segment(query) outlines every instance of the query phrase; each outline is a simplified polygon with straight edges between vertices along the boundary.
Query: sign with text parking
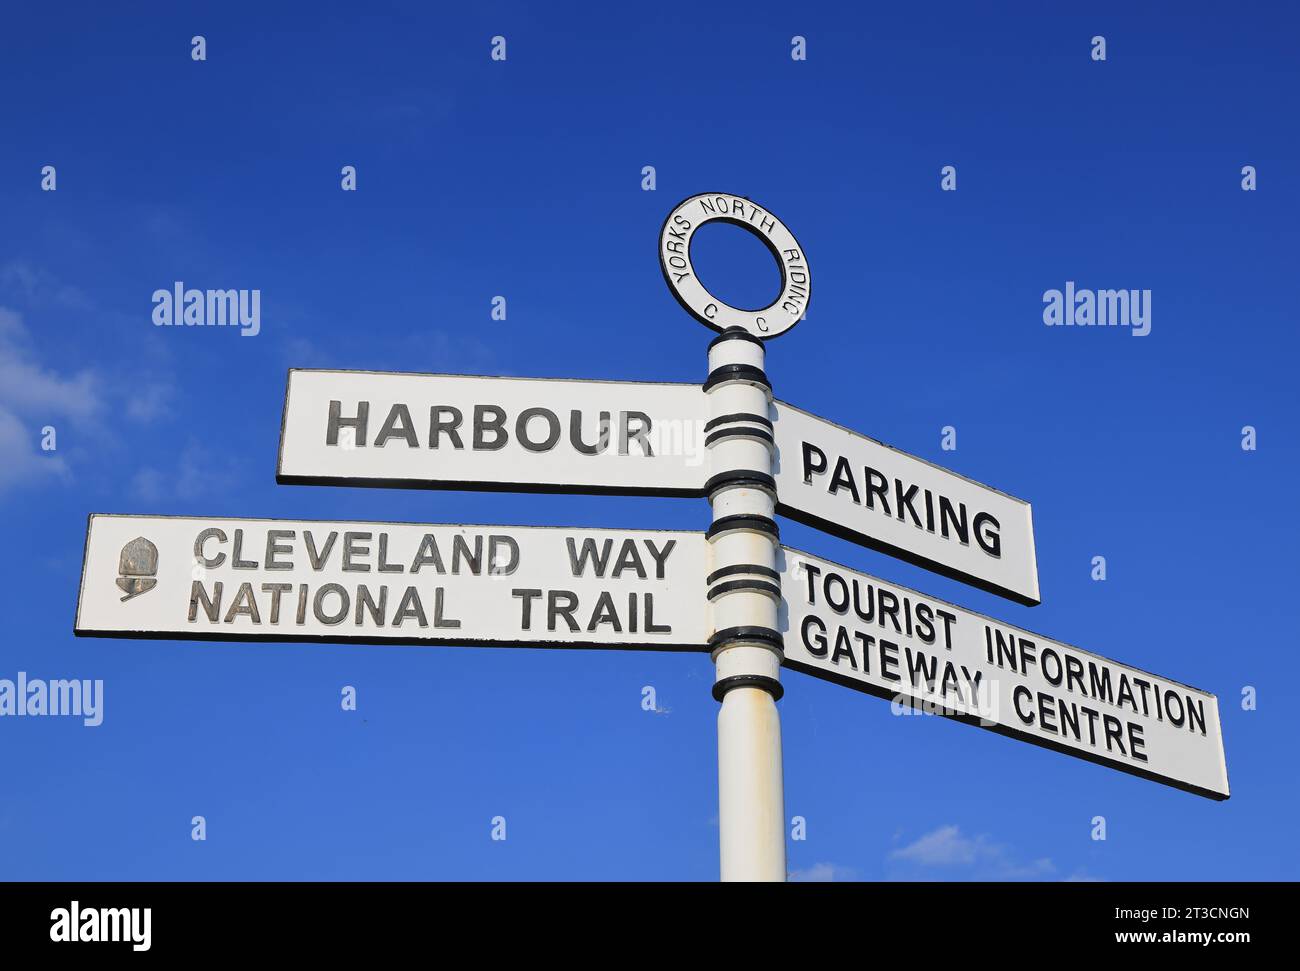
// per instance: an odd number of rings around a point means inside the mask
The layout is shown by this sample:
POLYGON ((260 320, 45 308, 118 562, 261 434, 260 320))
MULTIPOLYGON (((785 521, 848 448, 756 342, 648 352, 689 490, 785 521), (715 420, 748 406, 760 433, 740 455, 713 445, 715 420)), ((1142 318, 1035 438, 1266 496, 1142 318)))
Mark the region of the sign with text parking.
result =
POLYGON ((796 520, 1030 606, 1040 602, 1031 507, 1024 501, 777 400, 772 411, 778 458, 776 472, 779 511, 796 520))

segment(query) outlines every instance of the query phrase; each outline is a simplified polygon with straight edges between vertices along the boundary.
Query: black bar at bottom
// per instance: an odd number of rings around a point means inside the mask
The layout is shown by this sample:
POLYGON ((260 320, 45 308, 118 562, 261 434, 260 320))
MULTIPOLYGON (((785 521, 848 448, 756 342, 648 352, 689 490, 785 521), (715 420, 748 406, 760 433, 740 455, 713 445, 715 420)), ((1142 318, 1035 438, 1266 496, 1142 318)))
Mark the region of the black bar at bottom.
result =
MULTIPOLYGON (((1275 955, 1292 939, 1294 884, 1190 883, 817 883, 783 888, 694 884, 205 883, 0 883, 0 939, 11 967, 59 967, 152 957, 171 966, 181 958, 245 958, 257 955, 325 956, 333 968, 342 955, 374 958, 417 953, 436 959, 460 954, 545 953, 558 946, 574 953, 616 953, 652 936, 657 954, 671 954, 698 940, 698 928, 682 914, 765 903, 784 915, 768 930, 774 944, 804 951, 810 942, 835 938, 847 949, 867 948, 873 960, 895 955, 918 967, 993 963, 999 955, 1016 965, 1076 964, 1078 955, 1095 953, 1170 954, 1177 965, 1192 948, 1226 966, 1262 943, 1275 955), (149 908, 148 951, 136 951, 133 941, 58 941, 58 916, 75 901, 83 918, 87 910, 149 908), (870 941, 844 937, 865 915, 870 916, 870 941), (13 957, 38 953, 49 964, 18 964, 13 957)), ((814 866, 823 851, 814 851, 790 866, 794 876, 825 871, 814 866)))

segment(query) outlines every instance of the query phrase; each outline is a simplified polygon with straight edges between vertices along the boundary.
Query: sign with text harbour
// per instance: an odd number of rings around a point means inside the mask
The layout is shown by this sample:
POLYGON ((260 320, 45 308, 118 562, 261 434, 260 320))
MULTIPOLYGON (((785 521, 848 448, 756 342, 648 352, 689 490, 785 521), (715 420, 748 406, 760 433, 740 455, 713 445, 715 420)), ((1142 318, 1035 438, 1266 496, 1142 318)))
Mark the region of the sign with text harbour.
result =
POLYGON ((905 714, 939 714, 1217 800, 1228 799, 1229 789, 1216 696, 1070 646, 797 551, 782 547, 781 576, 785 666, 890 700, 905 714))
POLYGON ((708 463, 704 431, 706 404, 699 385, 322 370, 291 370, 288 377, 277 482, 525 491, 702 496, 708 463))
POLYGON ((1026 502, 779 401, 772 408, 778 459, 775 477, 781 514, 1029 606, 1040 602, 1031 508, 1026 502))
POLYGON ((701 533, 663 531, 96 515, 90 516, 75 629, 77 635, 180 639, 310 641, 705 650, 710 632, 703 588, 710 553, 701 533))

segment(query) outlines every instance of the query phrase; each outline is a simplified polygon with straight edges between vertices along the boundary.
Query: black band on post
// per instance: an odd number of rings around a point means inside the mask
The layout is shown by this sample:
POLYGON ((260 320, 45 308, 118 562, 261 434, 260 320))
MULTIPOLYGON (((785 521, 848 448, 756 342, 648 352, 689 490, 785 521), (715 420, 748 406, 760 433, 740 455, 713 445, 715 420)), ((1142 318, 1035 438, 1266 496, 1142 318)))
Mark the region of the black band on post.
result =
POLYGON ((735 413, 720 416, 709 420, 704 426, 703 431, 707 432, 720 425, 735 422, 743 422, 757 424, 764 426, 770 430, 774 427, 770 419, 764 416, 752 413, 735 413))
POLYGON ((732 470, 715 474, 709 478, 705 484, 705 492, 711 496, 718 489, 728 486, 745 486, 763 489, 774 494, 776 490, 775 478, 769 473, 751 470, 732 470))
POLYGON ((756 641, 765 643, 780 650, 784 648, 783 637, 780 632, 771 628, 758 626, 739 626, 720 630, 710 637, 708 644, 711 651, 725 644, 735 641, 756 641))
POLYGON ((764 533, 772 537, 774 541, 779 540, 779 529, 775 521, 769 517, 757 515, 733 515, 722 517, 711 524, 706 531, 706 539, 710 539, 722 532, 739 529, 746 529, 764 533))
POLYGON ((762 675, 742 674, 727 677, 715 682, 712 692, 716 701, 721 702, 728 691, 738 687, 757 687, 767 691, 772 695, 774 701, 778 701, 783 697, 784 691, 782 684, 778 680, 762 675))
POLYGON ((764 371, 760 368, 746 364, 725 364, 711 371, 703 386, 703 391, 708 392, 719 384, 729 381, 743 381, 763 387, 770 393, 772 389, 764 371))
POLYGON ((723 342, 730 340, 744 340, 762 346, 762 340, 740 327, 734 326, 726 329, 720 334, 712 340, 708 346, 710 350, 714 347, 723 342))
POLYGON ((743 590, 755 591, 770 595, 779 599, 781 595, 780 588, 775 584, 764 580, 752 579, 739 579, 724 582, 717 585, 708 590, 706 598, 710 601, 723 594, 743 590))
POLYGON ((780 580, 780 574, 775 570, 768 567, 756 564, 739 564, 721 568, 710 573, 706 578, 706 584, 711 584, 715 581, 724 577, 746 574, 751 574, 768 577, 774 580, 780 580))
POLYGON ((704 444, 706 448, 721 440, 728 438, 750 438, 762 441, 769 444, 774 444, 774 437, 770 431, 759 428, 736 427, 723 429, 714 432, 706 437, 704 444))

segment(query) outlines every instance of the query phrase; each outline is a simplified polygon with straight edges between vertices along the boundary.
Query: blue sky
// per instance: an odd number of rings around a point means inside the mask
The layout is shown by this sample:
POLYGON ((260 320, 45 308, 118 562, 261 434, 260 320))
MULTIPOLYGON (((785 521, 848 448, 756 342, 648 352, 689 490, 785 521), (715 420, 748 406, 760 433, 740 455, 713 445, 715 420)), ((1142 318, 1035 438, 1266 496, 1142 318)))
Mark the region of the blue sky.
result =
MULTIPOLYGON (((274 469, 286 368, 303 366, 679 381, 703 380, 708 332, 676 306, 656 267, 656 234, 670 206, 713 188, 748 195, 781 217, 804 244, 816 282, 807 321, 769 344, 768 371, 780 398, 1033 502, 1043 604, 1026 608, 787 522, 786 543, 1220 695, 1232 800, 1220 804, 938 718, 895 718, 887 703, 789 672, 783 717, 787 814, 807 819, 807 839, 789 843, 790 869, 807 879, 1296 879, 1295 760, 1297 432, 1295 258, 1297 252, 1296 13, 1271 4, 1088 5, 639 5, 476 4, 472 10, 371 2, 303 15, 253 4, 16 5, 0 40, 0 530, 6 603, 0 677, 103 678, 106 716, 98 729, 71 719, 0 719, 2 879, 715 879, 717 870, 715 710, 706 655, 74 640, 71 631, 87 512, 703 529, 704 500, 529 496, 276 486, 274 469), (177 282, 262 290, 261 334, 152 326, 150 295, 177 282), (1152 333, 1043 326, 1042 294, 1070 280, 1082 287, 1151 289, 1152 333), (642 686, 655 685, 664 715, 640 709, 642 686), (359 711, 339 710, 343 684, 358 687, 359 711), (357 166, 358 191, 340 191, 340 167, 357 166), (941 166, 957 167, 957 192, 940 191, 941 166), (1241 166, 1257 167, 1258 191, 1241 191, 1241 166), (189 839, 193 815, 206 816, 208 840, 189 839), (790 59, 792 36, 807 37, 807 61, 790 59), (57 191, 40 191, 44 165, 57 167, 57 191), (43 426, 57 428, 57 451, 40 451, 43 426), (190 60, 194 34, 207 38, 207 61, 190 60), (944 425, 957 428, 957 451, 939 449, 944 425), (493 296, 507 297, 507 320, 489 319, 493 296), (1258 450, 1242 451, 1242 426, 1258 429, 1258 450), (1095 555, 1107 557, 1108 580, 1089 579, 1095 555), (507 60, 490 60, 492 36, 506 37, 507 60), (1242 687, 1258 689, 1258 710, 1241 710, 1242 687), (507 817, 508 840, 488 838, 496 815, 507 817), (1096 34, 1107 37, 1106 62, 1089 57, 1096 34), (641 191, 644 165, 656 167, 657 190, 641 191)), ((723 227, 699 238, 700 274, 722 297, 755 304, 775 288, 776 270, 756 240, 723 227)))

